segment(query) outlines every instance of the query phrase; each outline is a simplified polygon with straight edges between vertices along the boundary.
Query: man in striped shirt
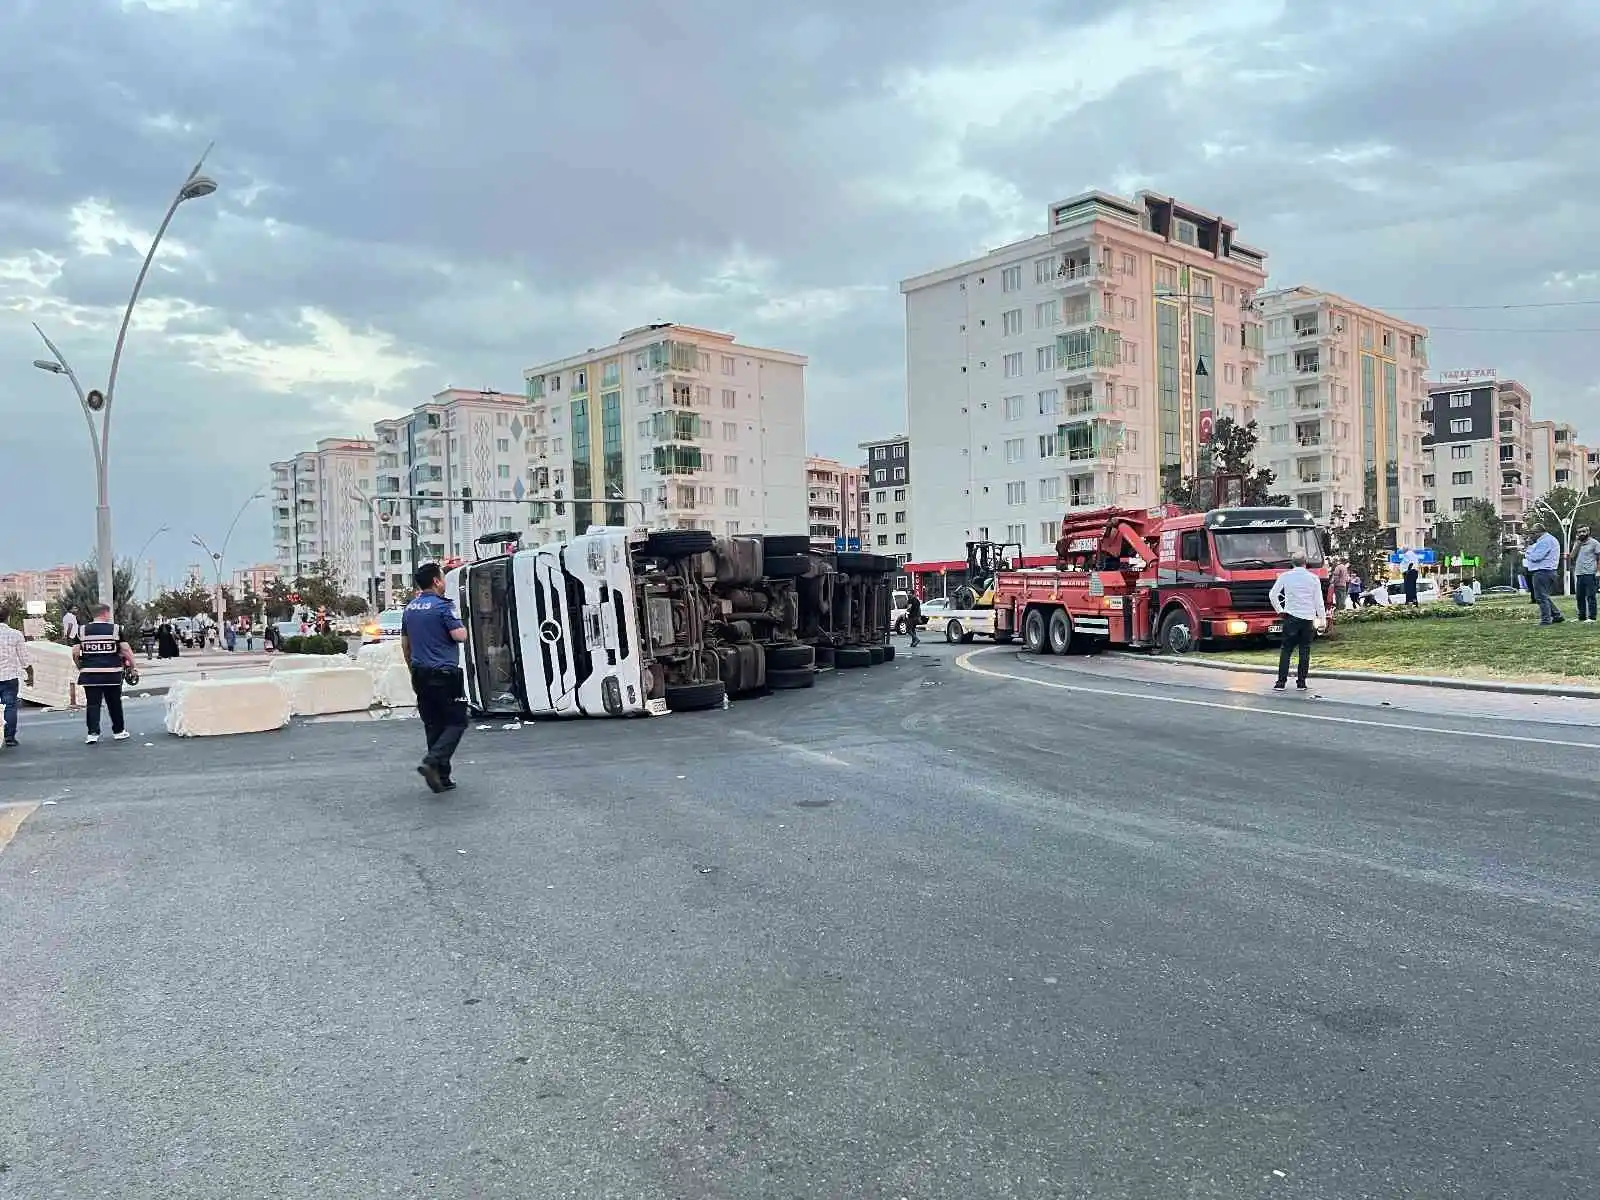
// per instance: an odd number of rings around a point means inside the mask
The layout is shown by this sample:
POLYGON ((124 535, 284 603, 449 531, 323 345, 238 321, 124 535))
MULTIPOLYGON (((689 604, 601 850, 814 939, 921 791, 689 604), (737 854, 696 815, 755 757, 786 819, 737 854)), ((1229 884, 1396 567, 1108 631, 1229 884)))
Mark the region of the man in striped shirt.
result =
POLYGON ((23 635, 9 625, 11 613, 7 607, 0 605, 0 707, 3 711, 3 746, 17 747, 18 712, 20 687, 27 670, 28 653, 23 635))

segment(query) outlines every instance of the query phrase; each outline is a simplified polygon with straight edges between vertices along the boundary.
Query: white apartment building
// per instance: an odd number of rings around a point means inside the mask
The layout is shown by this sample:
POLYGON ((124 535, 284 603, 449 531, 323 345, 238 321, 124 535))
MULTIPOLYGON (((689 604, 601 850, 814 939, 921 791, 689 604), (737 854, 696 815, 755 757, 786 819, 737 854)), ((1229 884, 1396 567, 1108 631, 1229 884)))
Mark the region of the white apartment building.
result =
POLYGON ((1556 487, 1570 487, 1586 493, 1594 479, 1590 448, 1579 442, 1576 428, 1569 423, 1543 420, 1530 422, 1533 498, 1541 497, 1556 487))
POLYGON ((1349 514, 1366 507, 1394 532, 1397 546, 1422 547, 1428 523, 1423 507, 1423 439, 1434 430, 1422 411, 1427 397, 1427 329, 1327 292, 1296 287, 1260 293, 1255 306, 1265 326, 1266 404, 1258 418, 1262 426, 1256 459, 1276 473, 1278 489, 1315 516, 1327 517, 1336 506, 1349 514))
POLYGON ((807 528, 805 393, 805 356, 739 344, 732 334, 661 322, 629 330, 614 344, 532 367, 524 372, 533 431, 529 481, 537 500, 534 537, 553 541, 601 524, 645 524, 653 528, 701 528, 718 534, 799 532, 807 528))
MULTIPOLYGON (((902 566, 910 560, 914 552, 911 496, 912 480, 910 441, 905 434, 859 443, 865 455, 860 486, 863 548, 879 554, 893 555, 902 566)), ((908 579, 902 578, 895 586, 908 587, 908 579)))
POLYGON ((1430 383, 1423 410, 1432 430, 1424 439, 1423 490, 1424 519, 1431 525, 1441 518, 1455 519, 1477 500, 1492 504, 1510 534, 1520 532, 1524 515, 1532 496, 1530 429, 1531 397, 1526 388, 1515 380, 1499 380, 1494 371, 1449 371, 1439 381, 1430 383))
POLYGON ((369 500, 374 484, 375 445, 370 439, 330 438, 319 441, 314 450, 302 452, 290 459, 272 464, 271 502, 275 562, 281 574, 291 580, 309 570, 316 562, 326 560, 346 594, 371 596, 372 518, 369 500))
POLYGON ((1256 376, 1262 362, 1262 328, 1249 302, 1265 279, 1264 254, 1238 241, 1233 223, 1166 197, 1143 191, 1131 199, 1095 191, 1048 206, 1046 232, 962 263, 902 281, 906 304, 908 432, 925 482, 908 500, 918 560, 963 558, 966 540, 1019 542, 1030 555, 1051 553, 1064 511, 1116 503, 1143 507, 1160 501, 1164 478, 1194 474, 1203 433, 1218 416, 1253 419, 1260 398, 1256 376))
POLYGON ((854 546, 868 550, 863 539, 861 497, 862 472, 860 468, 848 467, 836 460, 817 456, 808 456, 805 463, 807 491, 807 527, 814 547, 834 551, 842 538, 846 547, 854 546))
POLYGON ((415 568, 428 560, 445 564, 473 558, 475 538, 491 532, 529 528, 530 458, 535 441, 529 408, 523 395, 489 390, 446 388, 406 415, 376 423, 375 507, 379 524, 379 570, 385 581, 385 603, 411 595, 415 568), (462 500, 470 495, 474 511, 467 513, 462 500), (426 496, 440 499, 400 499, 426 496))

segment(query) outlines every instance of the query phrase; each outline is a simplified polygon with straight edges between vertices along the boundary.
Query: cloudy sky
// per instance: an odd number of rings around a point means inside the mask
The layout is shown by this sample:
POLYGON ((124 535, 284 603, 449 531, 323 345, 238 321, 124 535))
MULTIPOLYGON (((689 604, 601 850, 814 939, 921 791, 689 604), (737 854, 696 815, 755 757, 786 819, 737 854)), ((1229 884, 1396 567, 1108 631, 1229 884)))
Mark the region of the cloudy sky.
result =
MULTIPOLYGON (((601 343, 647 320, 681 320, 810 355, 810 448, 853 456, 856 441, 904 426, 902 279, 1042 228, 1047 203, 1090 188, 1163 190, 1239 221, 1242 238, 1268 251, 1274 284, 1313 283, 1432 324, 1434 367, 1493 365, 1530 383, 1540 409, 1600 442, 1600 374, 1592 366, 1600 302, 1600 253, 1588 209, 1600 182, 1600 6, 1578 0, 1319 4, 1021 0, 1002 6, 941 0, 584 0, 339 0, 2 0, 0 13, 0 461, 0 570, 82 559, 92 550, 94 491, 86 431, 66 383, 34 370, 37 319, 86 379, 103 379, 127 290, 169 196, 209 140, 219 193, 181 208, 135 316, 115 402, 113 496, 119 554, 168 524, 149 552, 165 576, 195 560, 190 534, 216 539, 271 462, 328 435, 355 435, 445 386, 520 388, 522 367, 601 343)), ((265 508, 258 505, 236 533, 230 561, 271 558, 265 508)))

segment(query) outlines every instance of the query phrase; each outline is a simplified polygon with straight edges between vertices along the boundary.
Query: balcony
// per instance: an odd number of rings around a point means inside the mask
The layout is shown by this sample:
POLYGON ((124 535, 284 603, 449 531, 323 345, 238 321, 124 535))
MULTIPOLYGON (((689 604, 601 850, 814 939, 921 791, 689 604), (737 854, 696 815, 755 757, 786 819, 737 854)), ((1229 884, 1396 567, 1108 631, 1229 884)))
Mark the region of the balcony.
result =
POLYGON ((1319 341, 1325 336, 1327 336, 1326 327, 1319 322, 1313 321, 1303 324, 1297 321, 1291 328, 1290 340, 1296 342, 1319 341))
POLYGON ((669 444, 653 447, 653 469, 658 473, 665 475, 675 475, 694 474, 704 469, 704 461, 700 447, 692 445, 669 444))
POLYGON ((1099 324, 1117 319, 1114 313, 1103 305, 1092 304, 1075 306, 1063 310, 1061 324, 1065 329, 1099 324))
POLYGON ((1066 501, 1066 507, 1069 511, 1092 509, 1112 506, 1116 503, 1110 492, 1100 491, 1077 491, 1069 494, 1066 501))
POLYGON ((1096 283, 1106 286, 1114 286, 1118 281, 1116 273, 1113 269, 1090 262, 1077 261, 1064 263, 1058 268, 1054 282, 1056 287, 1063 290, 1074 289, 1096 283))
POLYGON ((1326 374, 1332 375, 1331 368, 1317 355, 1296 354, 1294 361, 1294 373, 1300 377, 1313 377, 1326 374))

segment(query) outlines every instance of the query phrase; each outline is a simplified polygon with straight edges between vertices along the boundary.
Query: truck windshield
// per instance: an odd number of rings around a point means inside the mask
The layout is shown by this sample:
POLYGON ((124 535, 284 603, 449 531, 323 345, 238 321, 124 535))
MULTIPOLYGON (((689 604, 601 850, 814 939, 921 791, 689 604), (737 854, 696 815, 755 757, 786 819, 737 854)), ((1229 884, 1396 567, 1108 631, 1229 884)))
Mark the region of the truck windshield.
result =
POLYGON ((1291 554, 1297 550, 1305 552, 1307 567, 1321 567, 1325 561, 1319 531, 1309 527, 1279 527, 1275 528, 1225 530, 1213 531, 1217 560, 1221 566, 1245 568, 1289 567, 1291 554))

